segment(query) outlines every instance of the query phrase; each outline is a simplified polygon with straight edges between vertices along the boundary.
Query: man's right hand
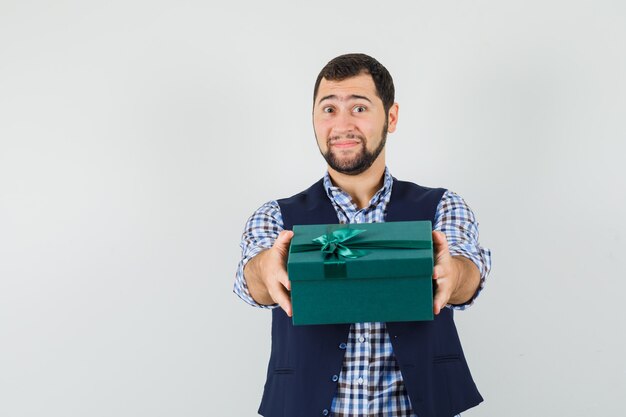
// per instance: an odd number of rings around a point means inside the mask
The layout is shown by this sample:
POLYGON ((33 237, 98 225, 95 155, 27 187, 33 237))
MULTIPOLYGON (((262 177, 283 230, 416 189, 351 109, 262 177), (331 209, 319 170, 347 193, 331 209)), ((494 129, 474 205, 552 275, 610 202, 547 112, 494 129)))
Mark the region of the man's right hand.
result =
POLYGON ((290 318, 292 315, 292 309, 290 295, 290 283, 287 272, 286 266, 290 242, 293 236, 293 232, 288 230, 282 230, 271 248, 263 251, 258 254, 247 263, 244 269, 244 274, 250 294, 255 301, 262 305, 278 304, 290 318))

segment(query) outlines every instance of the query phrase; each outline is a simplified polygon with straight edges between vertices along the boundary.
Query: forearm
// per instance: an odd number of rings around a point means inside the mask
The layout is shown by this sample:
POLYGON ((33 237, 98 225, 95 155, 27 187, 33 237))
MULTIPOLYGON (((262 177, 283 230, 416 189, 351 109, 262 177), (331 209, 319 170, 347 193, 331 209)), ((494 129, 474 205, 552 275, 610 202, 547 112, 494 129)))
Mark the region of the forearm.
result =
POLYGON ((234 291, 242 300, 254 307, 273 308, 277 305, 268 296, 268 290, 262 278, 267 278, 268 270, 263 276, 261 267, 266 265, 259 265, 268 251, 272 248, 283 229, 282 217, 277 201, 269 201, 256 210, 246 223, 241 241, 242 257, 238 264, 235 276, 234 291))
POLYGON ((274 301, 270 295, 263 279, 262 273, 263 269, 263 259, 268 256, 268 250, 263 250, 251 259, 245 266, 243 272, 247 287, 252 298, 258 303, 262 305, 269 305, 274 304, 274 301))
POLYGON ((449 300, 449 304, 456 305, 460 305, 468 302, 478 290, 480 283, 480 273, 475 263, 463 256, 453 256, 452 260, 457 270, 458 276, 457 285, 449 300))

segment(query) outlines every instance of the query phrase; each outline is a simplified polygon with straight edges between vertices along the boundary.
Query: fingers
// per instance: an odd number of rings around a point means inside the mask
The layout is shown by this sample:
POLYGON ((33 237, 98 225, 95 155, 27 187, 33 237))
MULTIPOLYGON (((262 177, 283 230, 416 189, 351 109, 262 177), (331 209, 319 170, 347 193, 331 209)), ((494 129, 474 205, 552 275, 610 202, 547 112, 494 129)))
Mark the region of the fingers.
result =
POLYGON ((289 247, 291 240, 293 236, 293 231, 289 230, 282 230, 273 245, 273 248, 277 250, 282 256, 286 256, 289 251, 289 247))
POLYGON ((292 309, 290 293, 291 287, 286 268, 286 262, 289 250, 289 246, 293 235, 293 231, 287 230, 283 230, 276 239, 272 247, 263 258, 262 275, 262 281, 264 282, 267 293, 272 300, 282 308, 290 318, 292 315, 292 309))
POLYGON ((436 289, 433 301, 433 307, 435 315, 439 314, 441 310, 447 305, 457 288, 459 281, 460 273, 452 257, 449 252, 446 236, 440 232, 433 232, 433 242, 436 249, 435 254, 435 264, 433 268, 433 276, 434 284, 436 289))
POLYGON ((432 234, 435 257, 437 258, 443 255, 449 251, 448 243, 446 236, 443 232, 437 231, 433 231, 432 234))
POLYGON ((281 271, 283 273, 278 273, 275 278, 276 279, 270 281, 267 285, 268 292, 272 299, 284 310, 286 314, 290 317, 292 316, 292 309, 290 295, 290 282, 288 279, 287 274, 281 271))
POLYGON ((446 306, 451 295, 451 292, 448 287, 447 283, 441 282, 435 282, 436 290, 433 302, 434 315, 438 315, 442 309, 446 306))
POLYGON ((273 255, 270 259, 272 264, 268 265, 266 286, 270 296, 285 312, 290 318, 292 315, 292 308, 290 295, 291 285, 288 276, 285 263, 288 255, 289 247, 291 240, 293 236, 293 232, 289 230, 283 230, 276 239, 272 248, 273 255))
POLYGON ((276 303, 284 310, 286 314, 290 317, 292 316, 292 308, 290 296, 289 292, 281 285, 277 285, 274 290, 270 292, 270 294, 276 303))
POLYGON ((438 231, 433 231, 433 241, 435 256, 435 264, 433 268, 433 276, 434 284, 436 289, 433 301, 433 306, 434 314, 438 315, 447 304, 452 294, 453 286, 449 274, 449 262, 450 258, 447 241, 445 234, 438 231))
POLYGON ((287 272, 283 269, 278 272, 276 277, 278 282, 283 286, 286 290, 291 291, 291 287, 287 272))
POLYGON ((435 288, 435 293, 433 303, 434 314, 438 315, 443 308, 447 305, 452 295, 453 289, 453 284, 450 278, 445 275, 444 268, 440 266, 435 266, 434 270, 433 277, 435 288))
POLYGON ((435 265, 433 268, 433 279, 435 279, 435 280, 444 276, 444 270, 443 266, 439 265, 435 265))
POLYGON ((291 290, 290 282, 287 273, 284 263, 288 254, 290 242, 293 237, 293 231, 289 230, 284 230, 280 232, 280 233, 273 246, 273 247, 280 255, 282 259, 281 265, 278 265, 279 269, 275 274, 278 281, 289 291, 291 290))

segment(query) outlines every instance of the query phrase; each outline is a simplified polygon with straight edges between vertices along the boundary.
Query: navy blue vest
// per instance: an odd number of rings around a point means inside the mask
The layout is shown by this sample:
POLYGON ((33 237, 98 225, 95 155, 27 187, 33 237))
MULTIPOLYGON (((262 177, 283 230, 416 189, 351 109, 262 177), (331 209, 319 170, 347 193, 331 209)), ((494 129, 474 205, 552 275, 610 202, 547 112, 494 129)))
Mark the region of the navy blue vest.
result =
MULTIPOLYGON (((259 413, 267 417, 315 417, 328 415, 337 386, 332 377, 341 371, 350 324, 295 326, 281 308, 274 308, 272 312, 272 347, 265 387, 259 413)), ((386 325, 412 406, 418 417, 451 417, 480 403, 482 399, 473 381, 463 353, 454 322, 452 309, 444 308, 433 321, 417 322, 388 322, 386 325)), ((433 224, 437 206, 445 190, 425 188, 412 183, 394 180, 391 197, 387 209, 385 221, 431 220, 433 224)), ((338 223, 337 214, 320 181, 308 189, 290 198, 278 200, 285 228, 289 230, 295 224, 325 224, 338 223)))

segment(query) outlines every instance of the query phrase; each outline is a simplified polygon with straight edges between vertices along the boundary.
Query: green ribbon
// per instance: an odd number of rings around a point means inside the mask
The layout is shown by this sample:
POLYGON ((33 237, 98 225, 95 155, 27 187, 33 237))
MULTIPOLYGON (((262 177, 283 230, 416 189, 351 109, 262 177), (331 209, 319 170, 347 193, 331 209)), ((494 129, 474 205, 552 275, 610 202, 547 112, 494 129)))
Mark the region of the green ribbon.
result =
POLYGON ((343 278, 347 275, 345 259, 355 259, 366 255, 370 252, 362 249, 431 249, 430 241, 418 240, 375 240, 356 242, 347 242, 367 230, 344 228, 332 230, 329 229, 326 234, 319 236, 312 240, 312 244, 302 244, 292 245, 291 252, 295 253, 319 250, 324 254, 324 269, 325 277, 330 278, 343 278))
POLYGON ((327 258, 333 257, 338 258, 340 257, 354 259, 365 255, 368 252, 352 248, 343 243, 365 231, 366 230, 350 229, 345 228, 332 231, 313 239, 313 241, 321 246, 321 251, 325 256, 327 258))

